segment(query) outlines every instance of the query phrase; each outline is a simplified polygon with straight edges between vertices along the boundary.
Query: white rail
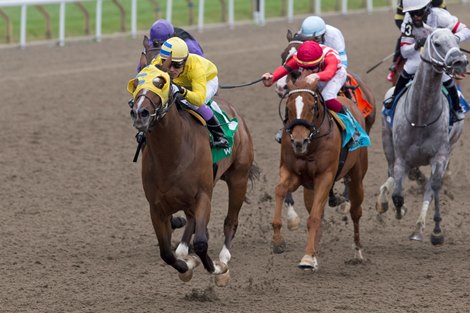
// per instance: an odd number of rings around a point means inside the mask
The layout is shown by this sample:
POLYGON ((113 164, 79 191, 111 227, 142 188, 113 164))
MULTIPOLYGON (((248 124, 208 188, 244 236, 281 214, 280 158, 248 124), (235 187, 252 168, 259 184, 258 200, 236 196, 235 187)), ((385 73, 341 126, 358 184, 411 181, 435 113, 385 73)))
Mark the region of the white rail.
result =
MULTIPOLYGON (((6 7, 17 6, 21 7, 20 34, 20 47, 26 47, 26 42, 27 10, 28 6, 35 5, 57 4, 60 6, 59 11, 59 37, 58 42, 59 46, 65 45, 65 24, 66 4, 87 1, 92 1, 96 2, 96 19, 95 40, 99 42, 102 38, 102 10, 103 0, 0 0, 0 7, 6 7)), ((265 11, 266 0, 257 0, 253 16, 254 22, 259 25, 265 25, 266 18, 265 11)), ((131 29, 130 33, 132 37, 136 37, 137 33, 137 0, 131 0, 130 14, 131 18, 131 29)), ((199 0, 198 17, 198 23, 197 27, 198 31, 202 31, 204 27, 205 1, 199 0)), ((235 14, 235 0, 228 0, 228 26, 232 29, 234 28, 235 14)), ((287 5, 287 20, 292 23, 294 20, 294 4, 295 0, 288 0, 287 5)), ((166 0, 166 14, 165 18, 171 22, 173 10, 173 0, 166 0)), ((341 14, 347 15, 348 11, 348 0, 341 0, 341 14)), ((322 0, 315 0, 315 5, 314 9, 316 15, 321 15, 321 4, 322 0)), ((368 13, 374 11, 372 0, 366 0, 366 9, 368 13)), ((466 3, 468 0, 460 0, 461 3, 466 3)))

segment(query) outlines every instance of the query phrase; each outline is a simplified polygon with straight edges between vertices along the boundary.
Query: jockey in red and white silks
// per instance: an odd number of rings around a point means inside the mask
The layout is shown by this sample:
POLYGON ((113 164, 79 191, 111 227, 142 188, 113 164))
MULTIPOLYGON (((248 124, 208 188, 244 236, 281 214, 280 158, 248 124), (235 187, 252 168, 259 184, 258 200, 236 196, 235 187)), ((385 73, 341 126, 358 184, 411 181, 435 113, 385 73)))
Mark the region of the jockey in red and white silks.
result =
POLYGON ((318 80, 318 87, 323 97, 328 108, 336 112, 342 112, 342 104, 336 99, 339 91, 344 84, 347 76, 346 69, 341 65, 341 61, 338 53, 333 49, 324 45, 321 45, 313 41, 306 41, 300 45, 295 55, 283 65, 279 67, 272 73, 265 73, 263 76, 264 80, 263 82, 265 86, 269 87, 279 79, 285 76, 292 71, 307 71, 312 74, 307 75, 306 80, 318 80))

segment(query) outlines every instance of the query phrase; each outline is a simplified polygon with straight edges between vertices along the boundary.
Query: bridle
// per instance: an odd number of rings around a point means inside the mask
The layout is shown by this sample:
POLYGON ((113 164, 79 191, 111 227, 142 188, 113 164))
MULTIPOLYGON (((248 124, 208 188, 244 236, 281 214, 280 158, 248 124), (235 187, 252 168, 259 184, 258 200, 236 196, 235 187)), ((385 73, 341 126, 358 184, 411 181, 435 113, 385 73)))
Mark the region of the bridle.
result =
POLYGON ((148 100, 152 106, 154 112, 149 114, 150 118, 149 127, 150 129, 154 124, 162 119, 166 114, 169 110, 170 106, 174 103, 175 98, 171 95, 171 91, 169 94, 169 97, 167 102, 160 105, 155 104, 155 102, 147 95, 148 89, 143 89, 141 93, 135 98, 135 103, 137 103, 140 98, 144 98, 148 100))
POLYGON ((287 121, 284 123, 284 127, 287 133, 292 136, 292 131, 295 126, 303 126, 309 130, 309 134, 307 138, 308 143, 315 139, 328 135, 331 131, 332 125, 332 121, 330 117, 329 129, 327 133, 320 135, 320 129, 328 115, 326 105, 321 96, 317 91, 313 91, 309 89, 302 88, 300 89, 294 89, 288 92, 285 97, 289 98, 291 95, 305 92, 313 95, 314 99, 313 115, 319 117, 320 111, 318 107, 318 103, 321 103, 323 107, 323 115, 319 126, 317 126, 312 122, 304 119, 300 119, 296 118, 291 121, 287 121))
POLYGON ((445 56, 442 56, 436 48, 432 41, 433 37, 438 30, 436 30, 428 37, 427 41, 429 41, 427 47, 426 53, 427 57, 425 58, 421 52, 420 56, 422 61, 426 63, 431 64, 434 71, 438 73, 442 73, 444 72, 450 76, 454 76, 453 75, 454 70, 452 66, 448 66, 447 63, 450 56, 456 51, 460 52, 459 47, 453 47, 447 51, 445 56), (433 51, 435 56, 437 57, 433 57, 433 51))

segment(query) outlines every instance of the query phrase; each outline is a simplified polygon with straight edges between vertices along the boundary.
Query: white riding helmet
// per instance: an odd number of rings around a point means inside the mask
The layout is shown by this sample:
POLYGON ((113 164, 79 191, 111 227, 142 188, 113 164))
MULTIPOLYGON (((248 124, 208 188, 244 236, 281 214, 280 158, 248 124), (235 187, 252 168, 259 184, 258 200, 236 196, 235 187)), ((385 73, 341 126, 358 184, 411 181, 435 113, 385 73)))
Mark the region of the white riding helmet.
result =
POLYGON ((307 37, 317 37, 323 35, 326 31, 326 25, 323 19, 317 16, 308 16, 303 22, 299 31, 299 35, 300 34, 307 37))
POLYGON ((428 6, 430 2, 431 4, 431 0, 403 0, 403 12, 406 12, 419 10, 428 6))

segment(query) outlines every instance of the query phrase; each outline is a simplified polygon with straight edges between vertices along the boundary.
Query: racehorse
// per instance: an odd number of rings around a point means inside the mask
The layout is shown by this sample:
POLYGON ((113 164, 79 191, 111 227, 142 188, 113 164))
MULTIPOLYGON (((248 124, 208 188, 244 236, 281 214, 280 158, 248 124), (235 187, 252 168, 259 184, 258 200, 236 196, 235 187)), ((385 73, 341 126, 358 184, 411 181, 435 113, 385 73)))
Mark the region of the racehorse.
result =
POLYGON ((143 43, 144 49, 143 53, 144 53, 146 60, 146 64, 150 64, 153 59, 159 54, 161 47, 162 46, 158 46, 156 47, 149 44, 149 39, 145 34, 144 36, 143 43))
MULTIPOLYGON (((365 131, 369 134, 372 127, 375 122, 376 116, 376 100, 372 91, 358 75, 349 71, 348 73, 358 86, 356 86, 345 84, 342 90, 343 94, 357 103, 357 92, 360 92, 361 96, 369 103, 371 104, 371 111, 363 112, 365 117, 365 131)), ((337 211, 344 214, 348 212, 350 204, 348 200, 348 194, 347 183, 342 195, 335 195, 332 189, 329 198, 329 205, 332 207, 337 207, 337 211)), ((282 64, 285 64, 297 51, 298 46, 304 42, 300 40, 297 40, 291 30, 288 30, 286 36, 288 44, 281 54, 281 58, 282 64)), ((287 209, 288 227, 290 230, 294 230, 298 228, 300 221, 300 219, 293 206, 295 204, 291 193, 287 193, 284 204, 287 209)), ((276 87, 276 91, 281 98, 288 92, 287 81, 294 78, 291 72, 283 79, 278 80, 276 87)))
MULTIPOLYGON (((308 84, 305 79, 306 71, 294 82, 289 79, 288 84, 289 91, 286 102, 287 114, 285 125, 285 129, 290 136, 283 136, 281 144, 280 178, 275 190, 276 205, 272 224, 273 230, 273 252, 278 253, 284 252, 286 244, 281 234, 283 200, 288 192, 294 192, 301 184, 304 188, 304 202, 309 215, 307 222, 308 230, 308 238, 304 256, 298 265, 301 269, 312 270, 318 269, 318 265, 316 253, 320 232, 321 220, 326 202, 330 191, 335 181, 346 176, 350 178, 347 183, 351 202, 350 215, 353 222, 354 228, 355 260, 363 260, 359 232, 359 221, 362 214, 362 209, 361 205, 364 197, 363 181, 368 165, 368 156, 366 147, 359 148, 348 153, 342 168, 339 166, 342 143, 342 133, 327 109, 316 86, 318 81, 308 84)), ((352 101, 344 97, 338 97, 339 101, 348 108, 364 129, 365 125, 362 114, 352 101)))
POLYGON ((142 53, 140 63, 142 70, 127 86, 134 96, 134 104, 131 110, 131 116, 134 127, 146 134, 146 142, 142 152, 142 181, 145 195, 149 203, 152 223, 159 243, 161 258, 178 271, 181 280, 186 281, 192 279, 193 269, 201 262, 209 273, 215 274, 215 281, 218 286, 225 286, 229 280, 228 263, 231 257, 230 248, 238 226, 239 213, 246 195, 248 180, 254 180, 259 174, 259 169, 254 163, 254 152, 252 138, 245 122, 231 103, 219 97, 215 98, 219 107, 231 117, 238 118, 238 125, 230 155, 213 166, 208 130, 187 111, 178 109, 171 92, 170 77, 166 71, 171 63, 171 57, 166 60, 161 69, 154 66, 148 66, 144 55, 142 53), (220 178, 228 184, 228 211, 224 221, 225 240, 217 261, 213 261, 208 254, 208 238, 207 227, 211 211, 211 201, 214 185, 220 178), (170 219, 173 213, 183 210, 188 221, 175 254, 171 249, 172 229, 170 219), (188 254, 190 241, 194 233, 193 248, 198 257, 188 254), (135 93, 138 83, 143 87, 139 90, 135 93))
POLYGON ((430 34, 421 52, 421 61, 411 86, 397 101, 392 127, 388 124, 386 117, 382 115, 382 135, 384 152, 388 163, 388 180, 381 186, 376 205, 378 213, 384 213, 388 208, 388 200, 390 193, 394 204, 397 219, 402 218, 407 211, 404 202, 403 179, 411 168, 427 165, 431 166, 431 177, 426 183, 421 212, 417 221, 415 230, 410 237, 411 240, 423 240, 423 235, 427 210, 434 197, 434 220, 435 224, 431 237, 432 244, 443 244, 444 238, 440 225, 441 221, 439 194, 448 165, 452 148, 462 134, 464 121, 455 122, 449 132, 449 102, 441 90, 441 81, 443 72, 460 75, 465 73, 468 62, 465 55, 460 51, 458 43, 451 31, 447 29, 437 29, 430 34))

